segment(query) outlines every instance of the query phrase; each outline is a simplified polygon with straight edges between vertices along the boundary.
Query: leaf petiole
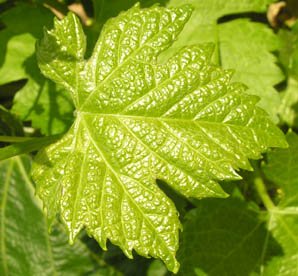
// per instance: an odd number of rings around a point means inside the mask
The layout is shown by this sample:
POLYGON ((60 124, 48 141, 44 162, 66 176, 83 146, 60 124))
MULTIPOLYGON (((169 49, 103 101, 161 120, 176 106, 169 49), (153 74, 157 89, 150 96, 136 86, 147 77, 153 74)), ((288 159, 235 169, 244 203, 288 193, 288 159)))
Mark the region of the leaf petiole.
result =
POLYGON ((0 136, 0 142, 4 142, 15 143, 28 141, 33 139, 36 137, 28 137, 12 136, 0 136))
POLYGON ((276 208, 268 193, 264 182, 261 176, 258 168, 255 168, 257 177, 254 179, 254 183, 256 187, 256 189, 264 205, 268 211, 276 208))
MULTIPOLYGON (((59 135, 45 136, 46 137, 31 138, 28 140, 10 145, 6 147, 0 149, 0 161, 18 155, 38 150, 56 141, 61 138, 63 134, 57 134, 59 135)), ((20 138, 27 138, 25 137, 17 137, 20 138)))

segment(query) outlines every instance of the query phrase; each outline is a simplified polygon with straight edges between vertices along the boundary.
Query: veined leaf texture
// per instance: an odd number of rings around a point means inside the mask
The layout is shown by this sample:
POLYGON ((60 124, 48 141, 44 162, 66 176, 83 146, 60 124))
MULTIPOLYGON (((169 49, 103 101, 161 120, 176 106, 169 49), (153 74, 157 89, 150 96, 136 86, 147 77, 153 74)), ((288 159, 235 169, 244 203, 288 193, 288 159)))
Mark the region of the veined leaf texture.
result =
POLYGON ((268 147, 287 147, 286 142, 281 131, 270 121, 263 110, 255 106, 259 98, 244 93, 246 86, 231 81, 233 71, 221 69, 211 64, 213 44, 197 44, 183 47, 164 63, 159 65, 157 56, 172 45, 190 17, 193 9, 188 5, 175 8, 154 7, 141 10, 138 5, 106 22, 91 57, 85 61, 86 40, 79 19, 71 13, 61 21, 55 19, 54 30, 46 31, 37 48, 38 63, 43 74, 68 90, 74 102, 76 118, 72 126, 62 139, 39 152, 33 167, 33 178, 37 185, 38 193, 44 202, 50 220, 54 219, 58 212, 67 230, 71 244, 84 226, 105 250, 107 239, 120 247, 127 256, 131 258, 133 249, 140 255, 161 258, 172 272, 178 272, 179 265, 175 257, 178 246, 178 232, 181 227, 174 204, 156 184, 156 179, 163 179, 174 189, 185 196, 199 198, 228 196, 218 184, 218 180, 233 180, 241 178, 236 171, 240 169, 251 169, 248 159, 258 159, 268 147))

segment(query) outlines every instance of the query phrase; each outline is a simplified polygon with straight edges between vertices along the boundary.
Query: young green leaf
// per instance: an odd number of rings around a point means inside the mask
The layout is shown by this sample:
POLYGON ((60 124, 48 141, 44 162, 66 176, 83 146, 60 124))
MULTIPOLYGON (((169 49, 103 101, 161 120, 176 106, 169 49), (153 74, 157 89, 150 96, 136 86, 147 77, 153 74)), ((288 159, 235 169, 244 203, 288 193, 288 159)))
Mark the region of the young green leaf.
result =
POLYGON ((28 174, 31 166, 31 159, 25 155, 0 162, 0 207, 0 275, 5 276, 13 276, 17 275, 28 276, 36 275, 45 276, 60 275, 66 276, 81 275, 93 270, 93 265, 89 255, 85 247, 78 243, 72 247, 67 244, 67 236, 61 227, 55 225, 50 236, 48 232, 48 223, 42 212, 40 203, 34 195, 34 188, 28 174))
POLYGON ((44 202, 49 218, 53 219, 58 211, 69 233, 71 244, 83 226, 105 249, 107 238, 120 247, 131 258, 133 248, 141 255, 161 258, 171 271, 177 272, 179 266, 175 258, 178 242, 178 232, 180 224, 174 205, 155 183, 156 178, 162 179, 183 195, 200 198, 205 197, 226 197, 217 180, 238 179, 237 168, 251 169, 248 158, 258 159, 267 147, 287 145, 280 130, 273 125, 264 111, 255 106, 258 98, 243 93, 245 86, 230 82, 232 75, 230 71, 222 70, 211 65, 212 45, 195 45, 182 48, 163 65, 157 64, 157 56, 174 42, 191 15, 192 9, 188 4, 182 7, 170 9, 158 7, 140 10, 138 5, 108 21, 104 27, 90 59, 84 60, 86 42, 79 19, 71 13, 61 21, 55 20, 55 29, 45 32, 44 39, 39 42, 37 55, 39 66, 43 74, 68 89, 76 106, 76 118, 74 124, 61 140, 41 151, 36 158, 32 174, 38 188, 38 193, 44 202))

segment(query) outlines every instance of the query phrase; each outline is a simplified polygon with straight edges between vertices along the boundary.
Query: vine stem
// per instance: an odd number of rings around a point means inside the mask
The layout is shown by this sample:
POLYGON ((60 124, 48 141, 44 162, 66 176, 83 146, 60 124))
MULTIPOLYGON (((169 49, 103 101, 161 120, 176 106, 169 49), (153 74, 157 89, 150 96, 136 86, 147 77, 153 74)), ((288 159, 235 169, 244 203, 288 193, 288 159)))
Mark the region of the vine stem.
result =
POLYGON ((259 168, 255 168, 255 169, 257 176, 254 180, 254 183, 256 187, 256 189, 263 203, 267 210, 271 210, 275 208, 275 206, 268 193, 264 182, 262 178, 260 173, 259 168))
POLYGON ((12 143, 17 142, 22 142, 27 141, 32 139, 34 138, 29 137, 25 137, 9 136, 0 136, 0 142, 8 142, 12 143))
POLYGON ((55 142, 63 136, 63 134, 58 134, 56 135, 47 136, 41 137, 37 137, 25 140, 26 141, 20 141, 17 143, 12 143, 11 145, 1 148, 0 149, 0 161, 14 156, 31 152, 39 150, 42 148, 47 146, 55 142))

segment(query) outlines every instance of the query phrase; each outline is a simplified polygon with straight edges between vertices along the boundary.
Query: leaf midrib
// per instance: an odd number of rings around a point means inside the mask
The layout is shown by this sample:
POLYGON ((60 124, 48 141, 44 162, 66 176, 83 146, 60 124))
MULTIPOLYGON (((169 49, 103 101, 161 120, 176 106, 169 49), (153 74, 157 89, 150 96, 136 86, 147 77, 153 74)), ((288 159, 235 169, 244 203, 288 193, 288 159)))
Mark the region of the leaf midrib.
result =
MULTIPOLYGON (((154 121, 154 120, 167 122, 168 121, 178 121, 186 123, 194 123, 197 125, 199 121, 197 120, 174 119, 168 118, 150 117, 136 116, 132 116, 113 114, 102 114, 83 112, 79 112, 78 116, 79 118, 80 113, 82 113, 88 115, 96 116, 109 117, 113 117, 122 124, 123 124, 122 119, 135 119, 150 120, 154 121)), ((202 154, 198 152, 199 155, 204 159, 209 162, 213 164, 215 162, 211 160, 202 154)), ((208 123, 213 123, 226 126, 230 124, 228 124, 219 122, 213 122, 203 121, 201 122, 208 123)), ((149 147, 143 143, 140 139, 133 134, 134 137, 139 141, 147 148, 149 147)), ((185 144, 185 142, 181 138, 176 135, 172 133, 182 143, 185 144)), ((157 154, 151 149, 149 149, 151 153, 157 154)), ((89 133, 89 127, 85 124, 86 130, 87 128, 89 133)), ((222 170, 221 170, 224 174, 226 172, 222 170)), ((126 125, 124 125, 127 130, 128 130, 126 125)), ((244 126, 240 126, 239 124, 239 127, 246 127, 244 126)), ((197 153, 197 150, 193 148, 193 151, 194 149, 197 153)), ((169 161, 165 160, 163 161, 167 162, 169 161)), ((131 130, 129 132, 132 134, 131 130)), ((192 148, 189 144, 188 146, 192 148)), ((160 156, 162 159, 165 159, 160 156)), ((227 152, 225 149, 224 150, 227 152)))
POLYGON ((217 124, 229 126, 234 126, 253 129, 254 128, 244 125, 230 124, 225 122, 207 121, 208 120, 188 119, 177 118, 161 117, 146 116, 132 115, 127 115, 108 113, 90 112, 82 111, 77 111, 77 117, 88 115, 106 117, 113 117, 122 119, 143 120, 152 120, 152 121, 156 120, 158 121, 188 123, 194 123, 194 122, 198 123, 213 124, 217 124))
MULTIPOLYGON (((148 121, 148 120, 161 122, 163 125, 168 123, 169 122, 178 122, 181 124, 190 124, 192 123, 199 127, 202 125, 210 124, 212 127, 221 126, 229 127, 229 126, 233 127, 237 126, 236 127, 244 129, 250 129, 253 133, 255 132, 254 128, 250 127, 248 126, 250 125, 241 125, 231 124, 220 122, 214 122, 201 120, 187 119, 168 118, 164 117, 154 117, 136 116, 116 114, 106 114, 100 113, 84 112, 80 111, 77 115, 78 115, 78 119, 80 120, 80 116, 83 120, 84 116, 84 115, 104 117, 109 117, 114 118, 122 124, 122 119, 141 120, 148 121)), ((209 162, 213 164, 214 162, 205 156, 200 153, 199 154, 200 156, 209 162)), ((178 139, 183 143, 185 144, 185 141, 183 140, 175 134, 171 133, 178 139)), ((230 154, 232 153, 218 144, 216 145, 220 146, 226 153, 230 154)), ((136 137, 142 144, 144 144, 140 139, 136 137)), ((155 153, 151 148, 150 151, 151 152, 155 153)), ((89 130, 86 124, 86 128, 89 130)), ((209 137, 208 135, 208 139, 212 139, 209 137)), ((224 173, 226 172, 224 171, 220 170, 224 173)), ((148 147, 147 144, 146 147, 148 147)))

